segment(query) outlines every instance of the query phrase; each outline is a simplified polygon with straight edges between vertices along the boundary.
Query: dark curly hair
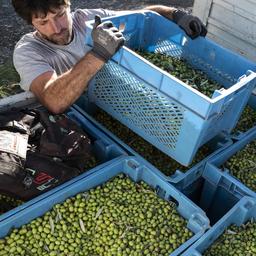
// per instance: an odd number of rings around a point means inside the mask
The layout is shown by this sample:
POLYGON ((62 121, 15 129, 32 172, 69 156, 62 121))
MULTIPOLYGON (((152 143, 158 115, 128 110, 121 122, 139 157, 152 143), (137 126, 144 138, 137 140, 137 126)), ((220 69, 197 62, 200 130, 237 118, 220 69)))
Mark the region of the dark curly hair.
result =
POLYGON ((46 16, 48 12, 53 12, 53 10, 63 5, 65 6, 69 6, 70 4, 70 0, 12 0, 12 4, 15 10, 19 16, 25 20, 28 24, 32 24, 32 15, 35 15, 36 17, 40 14, 44 14, 46 16))

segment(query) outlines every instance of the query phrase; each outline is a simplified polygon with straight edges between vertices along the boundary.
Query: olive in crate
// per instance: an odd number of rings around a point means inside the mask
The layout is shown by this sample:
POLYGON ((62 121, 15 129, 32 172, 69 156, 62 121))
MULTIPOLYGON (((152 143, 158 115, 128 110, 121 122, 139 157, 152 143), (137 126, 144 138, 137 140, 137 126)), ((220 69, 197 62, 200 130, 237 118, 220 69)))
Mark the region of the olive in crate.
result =
POLYGON ((54 208, 43 216, 36 219, 18 229, 13 230, 11 234, 0 240, 0 255, 9 255, 8 253, 15 255, 120 255, 168 255, 172 252, 194 234, 186 228, 187 221, 182 218, 176 210, 176 204, 162 199, 144 182, 135 183, 129 178, 123 174, 120 174, 111 180, 86 192, 80 193, 73 197, 67 199, 61 204, 54 205, 54 208))

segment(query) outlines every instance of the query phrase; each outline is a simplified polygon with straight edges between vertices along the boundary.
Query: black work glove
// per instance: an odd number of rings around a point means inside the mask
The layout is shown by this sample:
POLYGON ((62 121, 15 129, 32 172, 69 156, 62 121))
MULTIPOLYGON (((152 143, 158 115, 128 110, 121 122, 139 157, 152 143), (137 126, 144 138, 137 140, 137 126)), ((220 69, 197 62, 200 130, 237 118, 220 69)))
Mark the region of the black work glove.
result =
POLYGON ((92 32, 93 46, 92 51, 96 56, 100 58, 106 62, 124 45, 125 39, 120 31, 115 27, 111 21, 106 21, 102 23, 100 16, 96 15, 95 17, 95 21, 92 32))
POLYGON ((173 12, 173 21, 179 25, 186 33, 190 38, 194 39, 199 36, 201 36, 205 37, 207 33, 207 30, 205 26, 199 18, 195 16, 186 13, 186 12, 179 10, 177 10, 173 12))

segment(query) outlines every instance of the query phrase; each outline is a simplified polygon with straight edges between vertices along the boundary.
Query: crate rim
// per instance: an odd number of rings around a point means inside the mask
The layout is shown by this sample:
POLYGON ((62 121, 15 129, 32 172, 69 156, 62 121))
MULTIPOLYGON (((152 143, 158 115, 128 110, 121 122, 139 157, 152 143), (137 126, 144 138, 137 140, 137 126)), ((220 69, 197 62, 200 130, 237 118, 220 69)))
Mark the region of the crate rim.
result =
MULTIPOLYGON (((161 183, 165 184, 165 188, 168 189, 168 193, 178 202, 178 209, 179 207, 179 203, 188 204, 191 208, 193 213, 188 217, 184 216, 184 208, 183 210, 183 214, 179 212, 179 215, 186 219, 188 223, 191 221, 197 223, 197 226, 193 232, 193 236, 184 243, 180 245, 177 249, 170 254, 170 256, 176 256, 185 251, 187 248, 201 237, 209 227, 209 220, 206 216, 203 210, 197 206, 184 195, 173 186, 165 181, 166 180, 153 170, 144 163, 140 163, 139 159, 133 156, 122 156, 117 160, 113 162, 107 166, 107 171, 114 166, 121 167, 117 164, 122 164, 130 162, 135 163, 134 169, 142 169, 143 171, 150 170, 151 175, 155 176, 157 181, 161 183), (138 163, 138 166, 135 165, 138 163), (199 224, 200 230, 198 227, 199 224)), ((74 193, 81 193, 73 190, 80 190, 76 187, 79 187, 87 181, 88 182, 99 175, 102 175, 106 168, 102 168, 94 172, 91 172, 89 176, 81 177, 74 182, 68 186, 63 187, 62 189, 50 194, 48 198, 44 198, 32 205, 19 212, 19 216, 13 216, 0 223, 4 229, 8 229, 8 233, 2 236, 6 236, 9 232, 13 226, 11 223, 18 218, 22 218, 24 223, 18 225, 21 226, 38 217, 42 215, 40 212, 38 216, 32 216, 28 222, 25 218, 29 213, 38 208, 39 204, 44 205, 40 208, 45 208, 45 204, 47 203, 47 208, 50 207, 47 211, 49 211, 54 204, 59 203, 69 197, 74 193), (61 201, 57 202, 57 197, 61 201), (50 200, 50 203, 45 201, 50 200)), ((123 170, 119 171, 118 170, 112 175, 114 176, 110 175, 110 179, 123 172, 123 170)), ((140 178, 137 180, 145 180, 140 178)), ((45 214, 45 209, 43 209, 44 212, 45 214)))

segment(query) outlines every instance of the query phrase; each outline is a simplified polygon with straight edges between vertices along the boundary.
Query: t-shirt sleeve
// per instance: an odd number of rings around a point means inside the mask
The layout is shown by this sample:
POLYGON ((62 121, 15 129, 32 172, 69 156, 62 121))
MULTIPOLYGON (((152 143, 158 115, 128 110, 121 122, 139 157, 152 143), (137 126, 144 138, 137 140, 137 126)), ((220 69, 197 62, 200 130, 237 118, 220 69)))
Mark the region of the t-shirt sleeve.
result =
POLYGON ((13 56, 13 62, 16 69, 20 76, 20 85, 23 90, 28 91, 30 90, 30 88, 32 81, 40 75, 46 72, 51 71, 55 72, 53 68, 45 61, 44 57, 36 52, 32 47, 21 46, 15 48, 13 56))
POLYGON ((103 18, 105 17, 114 16, 118 13, 117 11, 105 9, 77 9, 75 13, 78 15, 80 20, 84 22, 90 20, 94 19, 95 15, 98 15, 103 18))

